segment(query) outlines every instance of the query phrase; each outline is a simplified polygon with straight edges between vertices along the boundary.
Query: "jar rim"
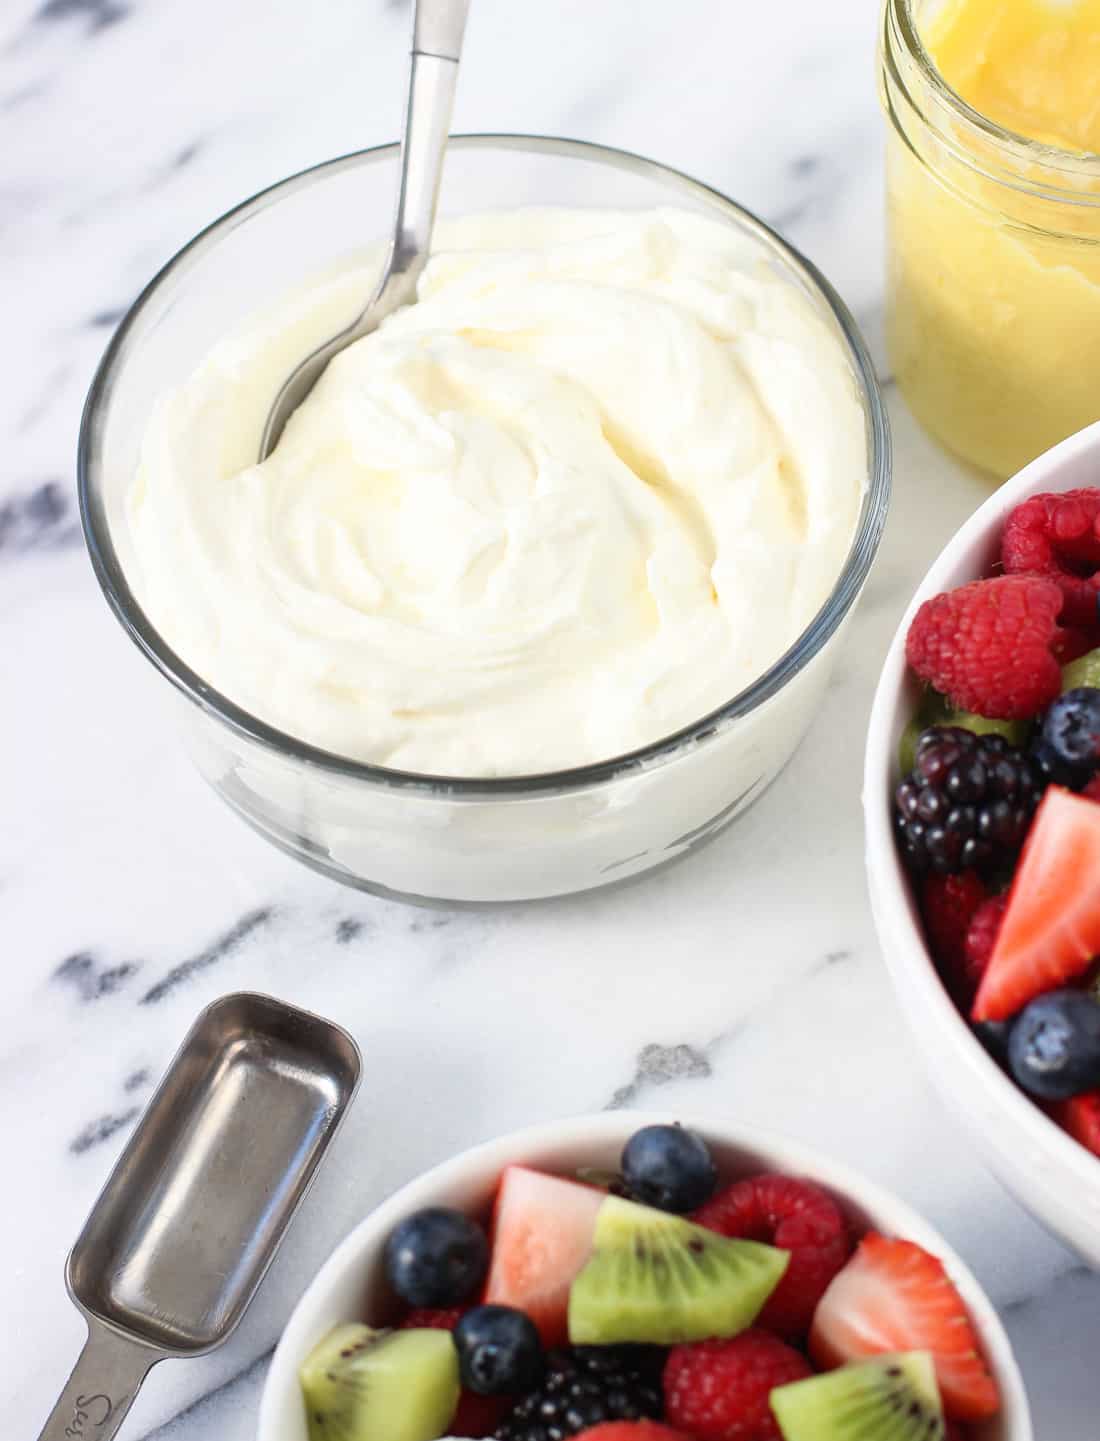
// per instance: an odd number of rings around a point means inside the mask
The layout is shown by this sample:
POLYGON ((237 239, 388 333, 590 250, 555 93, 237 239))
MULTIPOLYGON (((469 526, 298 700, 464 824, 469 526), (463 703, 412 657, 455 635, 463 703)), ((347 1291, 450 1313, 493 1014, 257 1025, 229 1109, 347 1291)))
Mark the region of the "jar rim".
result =
MULTIPOLYGON (((916 0, 885 0, 882 40, 883 64, 890 67, 892 78, 901 85, 920 114, 924 108, 917 105, 896 64, 899 50, 917 68, 921 79, 929 88, 936 104, 949 119, 989 147, 1005 165, 1005 173, 990 175, 991 179, 1079 205, 1100 206, 1100 194, 1081 193, 1081 180, 1095 180, 1100 191, 1100 153, 1074 150, 1042 142, 1000 124, 969 103, 944 77, 922 39, 915 14, 916 0), (1026 182, 1023 177, 1039 169, 1043 180, 1026 182)), ((979 170, 972 155, 965 157, 968 164, 979 170)))

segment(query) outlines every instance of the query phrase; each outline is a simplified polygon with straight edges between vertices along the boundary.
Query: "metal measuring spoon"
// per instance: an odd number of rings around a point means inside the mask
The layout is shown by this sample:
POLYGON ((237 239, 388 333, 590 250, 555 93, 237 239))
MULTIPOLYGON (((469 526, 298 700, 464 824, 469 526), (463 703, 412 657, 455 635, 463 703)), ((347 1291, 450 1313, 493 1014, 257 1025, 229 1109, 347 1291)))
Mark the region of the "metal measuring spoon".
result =
POLYGON ((259 459, 264 460, 276 445, 289 418, 311 392, 332 357, 373 330, 394 310, 414 300, 417 281, 428 258, 469 0, 415 0, 413 36, 393 238, 378 286, 360 317, 312 353, 293 371, 276 397, 263 431, 259 459))
POLYGON ((197 1357, 223 1344, 244 1314, 357 1089, 362 1064, 355 1042, 341 1027, 268 996, 241 992, 223 997, 198 1016, 90 1214, 65 1266, 67 1287, 88 1325, 87 1343, 38 1441, 111 1441, 149 1370, 162 1359, 197 1357))

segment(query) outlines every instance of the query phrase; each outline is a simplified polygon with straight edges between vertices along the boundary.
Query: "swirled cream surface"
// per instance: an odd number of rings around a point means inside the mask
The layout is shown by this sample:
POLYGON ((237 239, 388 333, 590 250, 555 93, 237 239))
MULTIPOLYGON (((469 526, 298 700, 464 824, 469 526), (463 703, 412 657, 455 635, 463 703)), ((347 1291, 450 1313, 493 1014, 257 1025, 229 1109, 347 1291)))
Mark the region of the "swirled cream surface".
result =
POLYGON ((867 472, 863 413, 842 345, 803 296, 771 270, 756 243, 696 214, 671 209, 646 212, 519 210, 442 224, 416 302, 334 360, 265 463, 255 464, 261 426, 278 383, 309 347, 351 318, 370 286, 369 266, 317 283, 219 344, 181 389, 163 399, 150 421, 128 506, 139 600, 171 646, 205 680, 245 709, 297 737, 346 756, 413 772, 483 777, 551 771, 612 757, 660 739, 722 705, 771 665, 803 631, 834 586, 851 544, 867 472))

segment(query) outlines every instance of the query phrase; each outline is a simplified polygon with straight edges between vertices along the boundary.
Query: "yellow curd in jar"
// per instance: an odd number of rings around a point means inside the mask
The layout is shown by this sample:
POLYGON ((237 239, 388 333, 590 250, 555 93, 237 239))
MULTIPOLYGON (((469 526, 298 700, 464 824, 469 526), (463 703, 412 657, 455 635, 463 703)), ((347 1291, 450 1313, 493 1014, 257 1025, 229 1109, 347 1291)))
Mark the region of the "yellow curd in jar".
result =
POLYGON ((1100 0, 949 0, 938 4, 888 0, 884 52, 884 96, 893 124, 888 150, 888 213, 890 236, 889 344, 896 377, 917 418, 951 450, 1002 478, 1067 435, 1100 418, 1100 9, 1100 0), (902 6, 915 24, 907 45, 905 23, 890 28, 902 6))

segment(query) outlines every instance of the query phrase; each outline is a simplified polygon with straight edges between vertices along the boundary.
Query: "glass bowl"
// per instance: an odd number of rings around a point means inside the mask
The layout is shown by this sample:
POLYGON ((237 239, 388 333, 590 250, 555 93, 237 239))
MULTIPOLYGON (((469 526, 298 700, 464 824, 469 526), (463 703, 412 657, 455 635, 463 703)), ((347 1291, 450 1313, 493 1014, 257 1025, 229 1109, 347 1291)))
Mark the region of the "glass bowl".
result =
POLYGON ((452 138, 439 206, 441 216, 530 205, 637 209, 669 204, 707 213, 757 240, 764 263, 803 293, 831 327, 848 359, 866 419, 868 474, 856 535, 834 589, 799 639, 768 671, 716 711, 641 750, 567 771, 497 780, 408 774, 329 753, 266 724, 214 689, 170 648, 141 608, 127 579, 134 569, 123 507, 148 417, 158 396, 182 383, 219 339, 309 277, 342 267, 385 231, 396 185, 397 145, 350 154, 293 176, 241 204, 199 234, 155 276, 123 320, 93 381, 82 424, 78 460, 81 510, 91 561, 109 603, 133 641, 182 697, 183 736, 201 773, 232 808, 275 845, 340 881, 382 894, 449 903, 515 902, 611 885, 680 857, 719 832, 758 798, 792 754, 818 708, 841 634, 876 554, 889 503, 889 430, 870 359, 849 313, 822 275, 761 222, 721 194, 677 172, 626 152, 554 138, 488 135, 452 138))

